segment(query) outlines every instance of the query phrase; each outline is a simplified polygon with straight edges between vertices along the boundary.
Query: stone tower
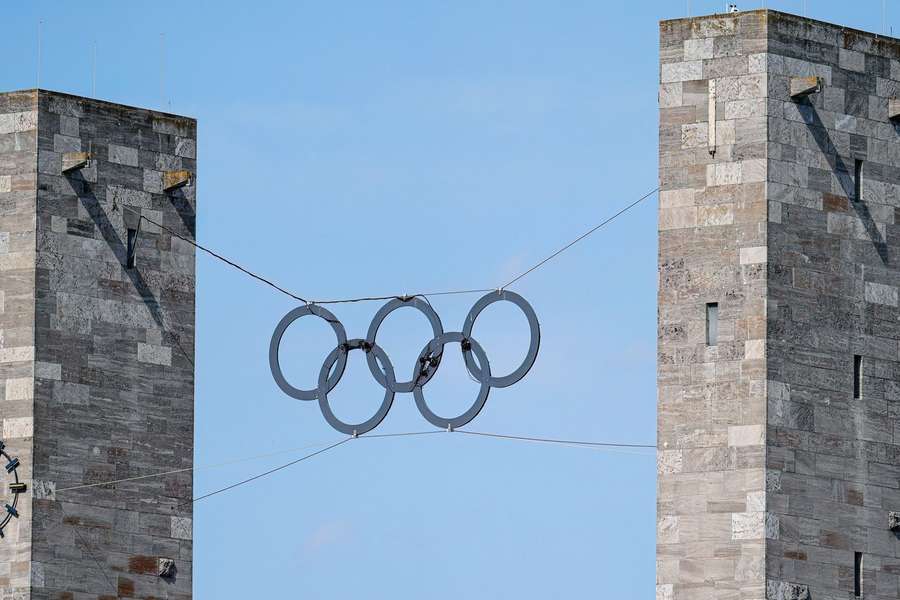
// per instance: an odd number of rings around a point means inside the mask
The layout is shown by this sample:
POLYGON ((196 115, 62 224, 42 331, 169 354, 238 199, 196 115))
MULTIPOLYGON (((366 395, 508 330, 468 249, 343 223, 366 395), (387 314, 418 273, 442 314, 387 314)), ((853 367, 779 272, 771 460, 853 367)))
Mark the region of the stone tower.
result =
MULTIPOLYGON (((192 590, 192 472, 106 485, 102 482, 192 467, 193 442, 194 250, 195 213, 196 123, 191 119, 40 90, 0 94, 0 415, 5 452, 22 463, 13 471, 26 486, 0 539, 0 598, 29 599, 191 598, 192 590), (135 247, 135 267, 128 268, 128 245, 135 247)), ((11 502, 7 470, 1 470, 0 509, 11 502)))
POLYGON ((660 135, 657 600, 894 599, 900 597, 900 459, 900 105, 900 41, 770 10, 663 21, 660 26, 660 135))

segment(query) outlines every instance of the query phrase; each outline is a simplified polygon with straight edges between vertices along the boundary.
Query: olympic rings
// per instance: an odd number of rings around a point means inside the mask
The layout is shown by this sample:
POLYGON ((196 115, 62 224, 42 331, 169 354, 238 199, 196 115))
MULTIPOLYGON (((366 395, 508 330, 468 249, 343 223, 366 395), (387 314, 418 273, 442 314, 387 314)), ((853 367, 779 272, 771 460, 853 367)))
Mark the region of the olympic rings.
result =
POLYGON ((376 345, 369 345, 367 341, 356 339, 334 349, 325 360, 319 373, 317 393, 320 409, 327 422, 336 430, 349 435, 359 435, 372 430, 385 418, 391 408, 395 392, 392 389, 396 381, 393 368, 388 357, 381 348, 376 345), (374 361, 376 356, 382 363, 383 371, 379 371, 385 383, 385 395, 381 405, 376 413, 370 419, 358 424, 347 424, 336 417, 330 407, 327 397, 327 389, 329 385, 328 376, 335 362, 342 359, 346 361, 347 354, 354 349, 364 349, 367 353, 367 359, 374 361))
MULTIPOLYGON (((317 400, 317 389, 307 390, 298 389, 289 384, 284 377, 279 363, 279 349, 284 332, 294 321, 304 316, 311 315, 319 316, 330 324, 336 335, 339 348, 347 343, 346 333, 342 325, 333 314, 317 305, 309 305, 302 307, 296 308, 287 313, 277 325, 270 343, 269 360, 272 373, 277 385, 288 395, 298 400, 317 400)), ((336 386, 343 374, 346 364, 347 355, 344 354, 338 357, 336 369, 328 381, 328 392, 336 386)))
MULTIPOLYGON (((420 362, 426 357, 430 359, 434 354, 442 352, 444 344, 452 342, 459 342, 468 367, 470 355, 474 350, 480 365, 479 373, 487 375, 478 380, 481 385, 477 398, 469 409, 457 417, 448 419, 436 415, 428 406, 424 398, 421 385, 417 385, 413 391, 417 408, 426 420, 438 427, 444 429, 455 429, 467 424, 477 416, 486 402, 491 386, 488 382, 490 378, 490 366, 486 355, 480 345, 474 339, 465 337, 464 333, 456 332, 450 332, 430 341, 422 351, 419 358, 420 362)), ((430 360, 424 360, 426 368, 430 367, 430 360)), ((432 373, 436 370, 434 366, 432 373)))
POLYGON ((276 327, 270 343, 269 354, 270 369, 279 388, 291 397, 301 400, 317 400, 324 418, 334 429, 349 435, 362 435, 377 427, 389 412, 396 393, 413 393, 417 408, 426 420, 439 428, 452 429, 461 427, 472 421, 484 407, 491 388, 509 387, 522 379, 535 363, 540 344, 540 326, 534 310, 524 298, 514 292, 498 290, 482 297, 470 309, 461 332, 444 332, 440 318, 428 302, 419 297, 404 297, 391 300, 379 309, 369 326, 366 338, 348 340, 343 326, 337 318, 326 309, 313 304, 293 309, 284 316, 276 327), (481 345, 471 336, 476 319, 486 307, 498 301, 510 301, 521 309, 528 321, 530 332, 530 341, 526 356, 516 369, 504 376, 493 376, 489 360, 481 345), (298 389, 286 381, 280 366, 279 350, 284 333, 295 320, 308 315, 317 316, 329 323, 337 339, 337 346, 329 353, 320 369, 316 389, 298 389), (393 365, 385 352, 376 342, 378 330, 389 314, 401 307, 411 307, 423 313, 430 323, 434 337, 423 348, 408 381, 398 382, 393 365), (368 366, 373 378, 386 390, 381 404, 373 416, 361 423, 346 423, 336 417, 329 404, 328 396, 343 376, 349 352, 357 349, 365 351, 368 366), (444 347, 448 343, 459 343, 466 368, 480 386, 478 394, 471 406, 459 416, 447 418, 439 416, 432 411, 425 400, 423 388, 433 377, 441 363, 444 347))
MULTIPOLYGON (((540 329, 536 314, 526 300, 516 293, 503 290, 486 295, 479 299, 467 315, 462 332, 464 337, 471 339, 471 334, 475 321, 481 312, 489 305, 502 300, 511 302, 520 308, 528 321, 531 334, 530 342, 526 357, 518 368, 508 375, 501 377, 492 377, 487 373, 488 382, 491 387, 503 388, 511 386, 523 378, 531 368, 536 359, 540 343, 540 329)), ((477 367, 472 363, 471 354, 466 353, 465 357, 467 368, 474 373, 477 367)), ((481 381, 480 377, 476 376, 477 380, 481 381)))
MULTIPOLYGON (((417 297, 410 298, 399 298, 391 300, 380 309, 373 318, 368 330, 366 340, 369 344, 374 345, 377 332, 385 318, 396 309, 405 306, 410 306, 424 313, 430 322, 435 339, 443 335, 443 327, 439 317, 428 303, 417 297)), ((407 393, 412 391, 417 384, 424 385, 433 375, 433 371, 424 381, 419 381, 414 371, 414 378, 404 383, 394 383, 390 388, 397 393, 407 393)), ((379 370, 373 354, 368 353, 367 360, 370 370, 374 378, 384 387, 388 387, 385 382, 383 373, 379 370)), ((440 361, 441 352, 438 352, 436 359, 440 361)))

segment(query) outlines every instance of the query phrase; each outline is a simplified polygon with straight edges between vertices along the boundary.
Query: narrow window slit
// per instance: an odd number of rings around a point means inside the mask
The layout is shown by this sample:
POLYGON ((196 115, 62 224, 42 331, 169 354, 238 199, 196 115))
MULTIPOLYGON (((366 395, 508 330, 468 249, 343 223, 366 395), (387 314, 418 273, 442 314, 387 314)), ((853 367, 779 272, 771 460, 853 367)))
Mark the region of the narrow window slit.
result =
POLYGON ((706 308, 706 341, 707 345, 712 346, 717 345, 718 333, 718 303, 707 303, 706 308))
POLYGON ((862 200, 862 191, 863 187, 862 183, 863 173, 863 160, 855 159, 855 166, 854 181, 855 191, 853 200, 858 202, 862 200))
POLYGON ((862 597, 862 576, 863 556, 861 552, 854 552, 854 593, 857 598, 862 597))
POLYGON ((862 356, 858 355, 854 355, 853 380, 853 399, 860 399, 862 390, 862 356))
POLYGON ((135 269, 135 260, 138 229, 127 228, 127 235, 126 258, 126 269, 135 269))

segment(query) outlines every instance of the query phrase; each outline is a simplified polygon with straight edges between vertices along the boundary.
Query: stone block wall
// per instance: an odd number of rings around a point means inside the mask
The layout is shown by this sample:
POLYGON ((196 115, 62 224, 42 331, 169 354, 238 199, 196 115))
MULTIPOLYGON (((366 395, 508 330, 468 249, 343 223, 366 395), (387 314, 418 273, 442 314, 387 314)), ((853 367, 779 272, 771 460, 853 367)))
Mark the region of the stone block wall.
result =
POLYGON ((900 598, 900 539, 888 528, 888 512, 900 510, 900 408, 900 220, 900 129, 888 119, 889 98, 900 96, 900 41, 779 13, 770 13, 767 62, 769 77, 768 127, 769 273, 768 355, 767 506, 777 526, 767 543, 767 577, 773 597, 789 583, 807 585, 812 598, 854 598, 855 552, 862 553, 862 597, 875 600, 900 598), (789 77, 817 75, 823 83, 822 91, 798 102, 789 99, 789 77), (862 361, 861 397, 854 398, 854 359, 858 354, 862 361), (856 161, 863 160, 858 198, 856 161))
POLYGON ((858 597, 880 600, 900 597, 900 537, 889 528, 889 515, 900 507, 900 309, 900 128, 888 118, 892 98, 900 98, 900 41, 777 12, 763 10, 661 23, 660 152, 660 209, 658 599, 843 599, 858 597), (702 338, 705 302, 720 302, 720 343, 708 347, 702 338), (821 89, 803 98, 791 98, 791 78, 819 77, 821 89), (740 221, 745 202, 753 202, 755 221, 740 221), (854 362, 861 361, 860 394, 854 393, 854 362))
MULTIPOLYGON (((5 443, 9 454, 20 459, 22 466, 18 470, 21 479, 30 483, 33 463, 32 444, 33 420, 33 387, 35 296, 35 215, 37 180, 38 107, 36 94, 32 92, 0 94, 0 387, 0 420, 3 429, 0 437, 5 443)), ((0 598, 28 598, 30 593, 31 529, 31 494, 25 494, 20 497, 18 505, 19 518, 11 520, 0 542, 0 598)), ((0 510, 12 500, 7 488, 8 478, 0 476, 0 510)))
MULTIPOLYGON (((5 294, 7 312, 22 287, 23 340, 4 327, 4 343, 12 348, 29 344, 22 374, 6 375, 6 403, 19 402, 29 421, 10 429, 33 447, 33 455, 23 460, 34 474, 27 497, 33 504, 19 521, 27 551, 24 565, 8 562, 22 574, 21 598, 62 599, 155 598, 186 599, 192 596, 192 472, 107 485, 102 482, 191 467, 193 459, 194 247, 162 228, 142 222, 135 269, 124 268, 127 239, 124 213, 133 210, 185 238, 195 238, 195 186, 163 191, 163 172, 184 169, 196 174, 196 123, 191 119, 50 92, 34 91, 0 96, 0 112, 21 95, 31 99, 31 145, 16 166, 10 165, 22 202, 8 212, 28 226, 27 251, 19 259, 24 270, 8 283, 0 255, 0 289, 5 294), (89 152, 93 158, 87 166, 65 174, 61 168, 66 152, 89 152), (175 570, 162 578, 159 569, 174 560, 175 570), (23 191, 30 180, 30 205, 23 191)), ((5 217, 0 213, 0 244, 4 243, 5 217)), ((14 547, 0 539, 0 554, 14 547)), ((9 259, 16 247, 10 233, 9 259)), ((0 173, 8 166, 0 157, 0 173)))
POLYGON ((766 525, 764 503, 766 280, 766 64, 757 57, 766 49, 765 19, 754 13, 735 16, 663 22, 660 29, 660 144, 658 413, 657 600, 707 599, 718 598, 757 600, 764 596, 763 567, 766 525), (706 342, 706 303, 718 303, 718 337, 713 345, 706 342), (710 140, 711 115, 715 131, 710 140))

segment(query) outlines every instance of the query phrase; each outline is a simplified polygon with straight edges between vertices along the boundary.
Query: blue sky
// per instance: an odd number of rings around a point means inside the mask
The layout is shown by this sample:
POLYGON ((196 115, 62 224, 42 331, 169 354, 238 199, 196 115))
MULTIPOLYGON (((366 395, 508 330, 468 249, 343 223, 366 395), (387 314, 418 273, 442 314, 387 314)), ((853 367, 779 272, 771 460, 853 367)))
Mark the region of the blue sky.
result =
MULTIPOLYGON (((182 113, 200 119, 198 239, 303 295, 322 298, 495 286, 657 185, 657 20, 685 15, 688 2, 377 2, 222 2, 28 2, 5 7, 0 90, 35 87, 37 22, 43 20, 41 86, 70 93, 91 94, 91 46, 97 45, 97 95, 104 99, 182 113), (160 38, 165 33, 163 94, 160 87, 160 38)), ((198 598, 443 598, 653 597, 654 582, 655 467, 652 452, 610 452, 441 434, 414 438, 358 440, 246 487, 199 502, 195 508, 195 593, 198 598)), ((542 349, 532 373, 513 387, 495 390, 471 430, 630 443, 655 443, 656 198, 515 285, 537 310, 542 326, 542 349)), ((196 465, 338 441, 343 437, 326 426, 315 403, 292 400, 277 389, 268 370, 267 349, 273 327, 295 303, 198 254, 196 465)), ((528 342, 525 322, 512 306, 494 306, 484 312, 474 331, 498 373, 516 366, 528 342)), ((333 340, 326 325, 306 319, 285 336, 285 372, 300 386, 311 384, 333 340)), ((407 309, 393 314, 378 337, 400 374, 406 374, 430 334, 424 318, 407 309)), ((382 393, 357 355, 332 397, 339 416, 361 419, 379 403, 382 393)), ((437 412, 462 411, 477 390, 453 352, 426 391, 437 412)), ((808 15, 871 30, 881 29, 881 2, 806 1, 808 15)), ((199 470, 194 478, 198 495, 309 452, 296 450, 228 467, 199 470)), ((406 393, 398 396, 379 433, 429 430, 406 393)), ((352 337, 363 337, 379 302, 334 308, 352 337)), ((446 331, 458 330, 476 296, 434 299, 446 331)), ((693 0, 693 14, 715 12, 727 3, 693 0)), ((789 0, 768 7, 800 13, 803 1, 789 0)))

